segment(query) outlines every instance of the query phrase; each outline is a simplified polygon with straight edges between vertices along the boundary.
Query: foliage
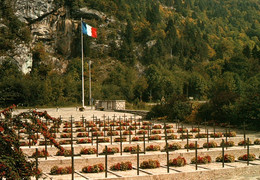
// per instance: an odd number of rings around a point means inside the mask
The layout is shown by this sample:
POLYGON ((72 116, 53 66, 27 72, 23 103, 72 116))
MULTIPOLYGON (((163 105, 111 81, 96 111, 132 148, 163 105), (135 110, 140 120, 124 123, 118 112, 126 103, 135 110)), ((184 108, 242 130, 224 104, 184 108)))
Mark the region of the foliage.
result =
POLYGON ((178 167, 185 166, 187 163, 186 159, 183 157, 179 156, 176 158, 172 159, 169 161, 169 165, 172 166, 178 167))
MULTIPOLYGON (((224 157, 224 162, 230 163, 235 161, 235 159, 234 155, 229 154, 225 154, 224 157)), ((222 162, 223 161, 223 157, 222 156, 218 156, 216 159, 216 162, 222 162)))

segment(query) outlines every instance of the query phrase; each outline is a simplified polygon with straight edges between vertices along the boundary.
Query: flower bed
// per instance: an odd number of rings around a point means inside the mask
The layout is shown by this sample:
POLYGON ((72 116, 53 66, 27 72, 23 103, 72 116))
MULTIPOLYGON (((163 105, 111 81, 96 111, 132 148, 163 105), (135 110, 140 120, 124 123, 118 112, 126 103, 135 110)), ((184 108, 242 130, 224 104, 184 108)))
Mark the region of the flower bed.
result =
POLYGON ((62 168, 64 167, 61 167, 55 166, 51 168, 50 174, 54 175, 67 174, 71 174, 72 173, 72 169, 69 165, 69 167, 62 168))
POLYGON ((79 139, 75 142, 78 144, 81 144, 92 143, 92 140, 89 138, 85 139, 79 139))
POLYGON ((129 125, 128 130, 134 130, 139 128, 135 126, 134 126, 130 126, 129 125))
POLYGON ((243 140, 239 142, 238 145, 240 146, 249 145, 253 143, 249 140, 249 144, 246 139, 246 141, 245 141, 243 140))
MULTIPOLYGON (((107 152, 108 154, 113 153, 119 153, 119 148, 115 147, 110 148, 109 146, 107 149, 107 152)), ((103 152, 104 153, 106 153, 106 149, 104 147, 103 152)))
POLYGON ((260 139, 256 139, 254 142, 255 145, 260 145, 260 139))
POLYGON ((132 138, 132 141, 143 141, 143 137, 140 137, 136 136, 132 138))
POLYGON ((98 141, 99 143, 108 142, 111 140, 108 138, 99 138, 98 141))
POLYGON ((230 132, 231 133, 227 132, 229 133, 224 133, 224 137, 227 137, 225 136, 230 137, 236 137, 236 132, 234 131, 230 132))
POLYGON ((154 134, 161 134, 161 130, 152 130, 151 133, 154 134))
POLYGON ((200 129, 198 128, 194 128, 189 131, 191 132, 200 132, 200 129))
MULTIPOLYGON (((235 159, 234 155, 226 154, 224 156, 224 162, 229 163, 236 161, 235 160, 235 159)), ((223 159, 222 156, 218 156, 216 159, 216 162, 222 162, 223 159)))
POLYGON ((127 135, 131 134, 132 136, 133 132, 131 131, 125 131, 124 130, 123 135, 127 135))
POLYGON ((92 132, 100 131, 100 129, 101 128, 93 127, 89 130, 92 132))
MULTIPOLYGON (((224 147, 230 147, 234 146, 234 141, 226 141, 228 142, 224 142, 224 147)), ((222 142, 221 141, 220 146, 222 146, 222 142)))
POLYGON ((191 139, 193 138, 193 136, 192 134, 189 134, 187 137, 187 134, 182 134, 184 135, 180 135, 180 139, 188 139, 186 138, 191 139))
POLYGON ((64 128, 62 132, 69 133, 71 132, 71 129, 67 128, 65 130, 64 128))
POLYGON ((177 135, 171 134, 172 135, 168 135, 168 139, 177 139, 177 135))
POLYGON ((96 148, 82 148, 80 152, 80 154, 96 154, 97 152, 96 148))
MULTIPOLYGON (((195 149, 195 143, 190 143, 189 145, 188 143, 188 147, 186 143, 184 147, 186 150, 187 148, 190 149, 195 149)), ((199 148, 199 144, 197 144, 197 148, 199 148)))
POLYGON ((110 167, 111 170, 120 171, 132 170, 133 169, 132 164, 131 162, 123 162, 115 164, 110 167))
POLYGON ((207 134, 205 133, 199 133, 201 134, 197 134, 196 133, 195 138, 207 138, 207 134))
POLYGON ((75 127, 83 127, 83 122, 81 121, 77 121, 73 124, 75 124, 75 127))
POLYGON ((56 156, 71 156, 72 154, 71 150, 65 150, 63 151, 59 150, 56 154, 56 156))
POLYGON ((160 164, 158 160, 149 160, 147 161, 143 161, 140 165, 141 168, 144 169, 151 169, 160 167, 160 164))
POLYGON ((61 133, 60 138, 71 138, 71 133, 64 133, 66 134, 62 134, 61 133))
POLYGON ((150 145, 146 147, 146 150, 149 151, 160 151, 160 146, 158 145, 150 145))
MULTIPOLYGON (((127 129, 123 126, 121 126, 121 130, 125 130, 127 129)), ((120 126, 116 128, 116 130, 120 130, 120 126)))
POLYGON ((184 157, 178 156, 179 157, 169 160, 169 164, 170 166, 181 167, 186 165, 187 163, 186 159, 184 157))
POLYGON ((71 141, 69 140, 62 140, 58 142, 60 143, 58 144, 62 145, 71 144, 71 141))
POLYGON ((86 125, 86 127, 96 127, 96 124, 92 122, 88 122, 86 125))
POLYGON ((148 121, 144 121, 143 120, 142 125, 151 125, 152 123, 148 121))
POLYGON ((161 140, 162 137, 159 135, 153 135, 149 137, 149 140, 161 140))
MULTIPOLYGON (((203 157, 199 156, 197 156, 197 164, 206 164, 211 163, 211 157, 208 155, 207 155, 203 157)), ((194 164, 196 163, 196 161, 195 157, 191 159, 191 163, 194 164)))
MULTIPOLYGON (((49 153, 47 151, 46 152, 44 148, 43 150, 39 151, 38 150, 37 157, 44 157, 46 156, 44 155, 49 156, 49 153)), ((32 155, 32 157, 36 157, 36 153, 35 151, 32 155)))
POLYGON ((203 146, 205 148, 213 148, 217 147, 217 143, 215 141, 211 141, 208 143, 204 143, 203 146))
POLYGON ((87 129, 83 127, 81 128, 76 129, 76 132, 85 132, 86 130, 87 129))
POLYGON ((169 124, 167 126, 166 124, 166 129, 170 129, 173 128, 173 125, 169 124))
POLYGON ((169 133, 174 133, 174 130, 172 129, 167 129, 166 132, 169 133))
POLYGON ((107 136, 118 136, 120 134, 116 131, 108 131, 107 134, 107 136))
POLYGON ((78 132, 77 137, 88 137, 90 135, 87 133, 79 133, 78 132))
POLYGON ((114 142, 126 142, 127 141, 126 137, 121 137, 123 138, 118 137, 120 138, 116 138, 115 137, 114 142))
POLYGON ((148 131, 144 130, 140 130, 136 132, 138 133, 136 134, 148 134, 148 131))
MULTIPOLYGON (((124 147, 124 150, 122 151, 127 152, 137 152, 137 146, 127 146, 129 147, 124 147)), ((139 147, 139 151, 142 151, 140 149, 139 147)))
POLYGON ((153 126, 152 125, 152 129, 162 129, 162 125, 158 124, 157 124, 153 126))
POLYGON ((210 137, 215 138, 213 137, 218 138, 219 138, 223 136, 223 133, 219 132, 215 133, 214 135, 214 133, 210 134, 210 137))
POLYGON ((248 154, 243 154, 245 155, 239 156, 238 160, 247 161, 247 160, 252 161, 256 159, 256 158, 255 154, 249 154, 249 158, 247 155, 248 154))
POLYGON ((180 128, 176 131, 179 133, 184 133, 188 131, 186 128, 180 128))
POLYGON ((92 166, 86 166, 82 168, 82 172, 87 173, 95 173, 104 172, 105 169, 103 164, 99 163, 101 164, 97 164, 92 166))
POLYGON ((106 127, 101 130, 103 131, 111 131, 113 129, 109 127, 106 127))
MULTIPOLYGON (((171 143, 173 144, 168 144, 168 150, 176 150, 181 149, 181 144, 179 143, 171 143)), ((166 147, 165 145, 164 150, 166 147)))
POLYGON ((149 126, 141 126, 140 129, 149 130, 152 128, 149 126))
POLYGON ((99 131, 95 131, 97 132, 92 132, 92 136, 104 136, 104 133, 99 131))

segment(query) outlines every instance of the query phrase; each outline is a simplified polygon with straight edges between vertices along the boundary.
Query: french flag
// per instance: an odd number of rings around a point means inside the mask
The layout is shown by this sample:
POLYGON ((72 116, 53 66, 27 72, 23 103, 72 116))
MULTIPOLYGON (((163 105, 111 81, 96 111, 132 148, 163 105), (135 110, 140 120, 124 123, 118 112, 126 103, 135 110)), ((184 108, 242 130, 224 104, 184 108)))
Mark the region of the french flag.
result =
POLYGON ((83 34, 88 34, 86 35, 90 36, 94 38, 97 38, 97 28, 94 28, 90 26, 82 21, 82 30, 83 34))

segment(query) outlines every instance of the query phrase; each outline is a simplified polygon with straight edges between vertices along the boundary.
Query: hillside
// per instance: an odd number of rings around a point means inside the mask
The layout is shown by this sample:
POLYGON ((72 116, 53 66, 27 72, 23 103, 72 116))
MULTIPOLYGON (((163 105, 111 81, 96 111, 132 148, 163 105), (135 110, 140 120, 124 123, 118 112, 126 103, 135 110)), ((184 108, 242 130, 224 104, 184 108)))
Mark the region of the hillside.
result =
POLYGON ((98 38, 94 39, 84 36, 86 102, 88 98, 88 60, 93 61, 92 67, 93 81, 93 99, 125 99, 130 102, 151 101, 157 101, 164 97, 168 99, 174 94, 184 94, 197 100, 208 100, 215 96, 217 92, 223 90, 233 94, 239 98, 246 94, 250 82, 254 81, 257 85, 252 88, 259 88, 260 28, 260 4, 258 0, 226 0, 222 1, 214 0, 143 0, 137 1, 115 0, 46 0, 42 1, 34 0, 0 0, 0 104, 4 106, 11 104, 20 104, 32 106, 47 105, 58 106, 81 103, 81 71, 80 18, 90 25, 98 29, 98 38))

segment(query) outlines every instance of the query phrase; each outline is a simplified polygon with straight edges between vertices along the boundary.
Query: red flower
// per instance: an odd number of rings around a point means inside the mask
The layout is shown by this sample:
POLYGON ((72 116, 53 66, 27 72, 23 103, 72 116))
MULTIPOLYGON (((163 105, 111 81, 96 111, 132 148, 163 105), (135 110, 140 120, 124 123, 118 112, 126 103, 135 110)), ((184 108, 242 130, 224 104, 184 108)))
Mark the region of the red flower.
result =
POLYGON ((1 125, 0 127, 0 132, 3 132, 4 130, 4 129, 1 125))

